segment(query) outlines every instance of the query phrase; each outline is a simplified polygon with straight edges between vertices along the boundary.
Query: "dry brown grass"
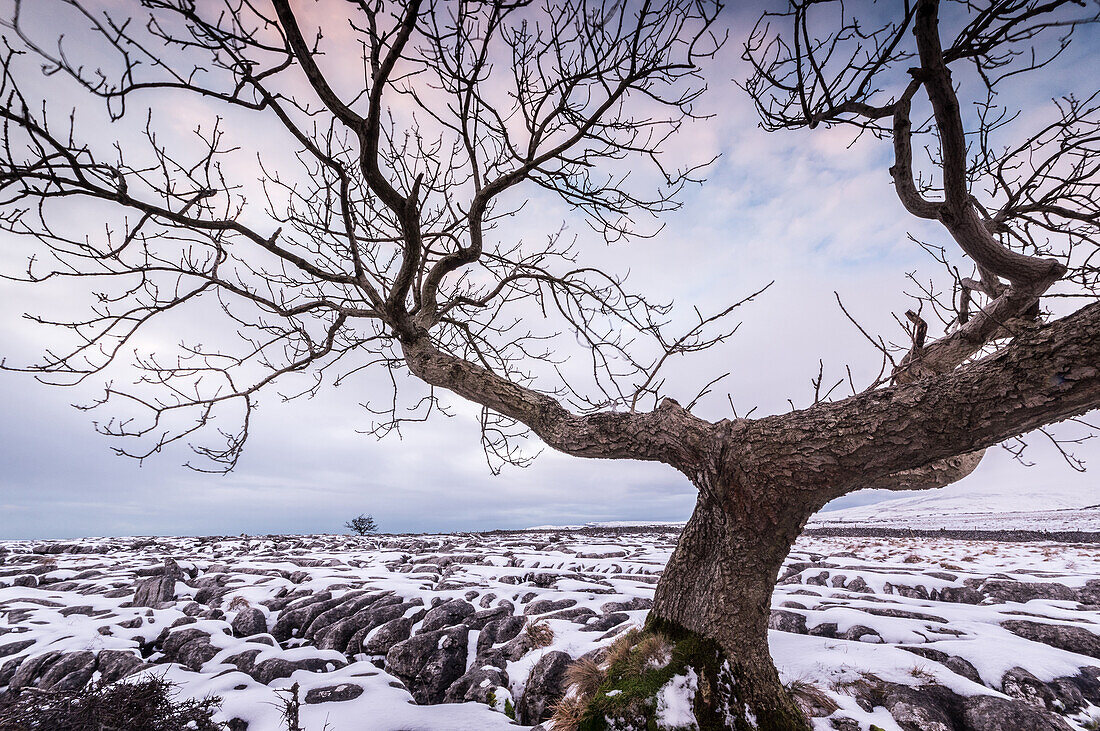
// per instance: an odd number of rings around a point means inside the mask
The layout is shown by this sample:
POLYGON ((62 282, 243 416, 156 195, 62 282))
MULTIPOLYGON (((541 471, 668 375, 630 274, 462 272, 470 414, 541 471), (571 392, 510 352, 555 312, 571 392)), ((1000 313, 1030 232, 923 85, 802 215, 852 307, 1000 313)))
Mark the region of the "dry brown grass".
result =
POLYGON ((577 660, 565 670, 564 685, 567 689, 566 695, 554 706, 552 719, 554 731, 575 731, 580 723, 589 704, 607 678, 609 668, 614 665, 625 664, 627 673, 642 674, 654 668, 666 665, 671 658, 673 644, 669 638, 659 633, 644 632, 634 627, 618 637, 598 655, 577 660))
POLYGON ((589 658, 581 658, 570 665, 566 670, 564 676, 564 686, 578 696, 584 698, 588 698, 594 695, 606 677, 606 671, 600 664, 589 658))
POLYGON ((236 595, 228 605, 228 609, 232 611, 237 611, 252 607, 250 603, 244 596, 236 595))
POLYGON ((609 667, 627 659, 634 644, 638 641, 638 637, 641 633, 638 629, 634 628, 625 633, 617 639, 607 648, 607 652, 604 656, 604 663, 609 667))
POLYGON ((788 686, 788 690, 795 702, 807 717, 824 717, 830 715, 840 708, 833 698, 819 688, 805 681, 797 680, 791 682, 788 686))
POLYGON ((588 702, 588 698, 571 693, 567 693, 553 705, 553 714, 551 718, 554 731, 576 731, 584 717, 588 702))
POLYGON ((833 692, 847 694, 863 702, 868 702, 872 706, 883 705, 885 698, 885 689, 883 681, 872 673, 862 673, 858 679, 843 681, 836 681, 829 687, 833 692))
POLYGON ((535 648, 540 648, 549 646, 554 641, 554 630, 544 621, 535 621, 527 623, 524 630, 528 639, 535 648))
POLYGON ((635 645, 632 655, 634 669, 640 673, 645 672, 648 668, 664 667, 671 658, 672 643, 663 635, 656 633, 649 633, 635 645))
POLYGON ((926 666, 919 663, 915 663, 908 673, 915 678, 928 683, 934 682, 936 679, 936 675, 926 666))

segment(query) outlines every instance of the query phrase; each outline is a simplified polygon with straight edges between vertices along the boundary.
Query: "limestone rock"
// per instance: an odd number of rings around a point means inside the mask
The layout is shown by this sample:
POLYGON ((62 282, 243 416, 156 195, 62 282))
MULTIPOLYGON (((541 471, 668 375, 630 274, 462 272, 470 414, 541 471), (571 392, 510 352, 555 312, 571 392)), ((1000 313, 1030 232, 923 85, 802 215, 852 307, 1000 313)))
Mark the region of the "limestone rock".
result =
POLYGON ((416 701, 421 704, 440 703, 452 683, 465 673, 467 654, 468 629, 465 625, 418 634, 391 647, 386 656, 386 669, 402 680, 416 701))
POLYGON ((573 661, 567 653, 552 650, 542 657, 532 668, 525 685, 524 692, 517 707, 517 719, 523 724, 535 724, 549 719, 552 713, 552 706, 564 693, 563 681, 565 671, 573 661))

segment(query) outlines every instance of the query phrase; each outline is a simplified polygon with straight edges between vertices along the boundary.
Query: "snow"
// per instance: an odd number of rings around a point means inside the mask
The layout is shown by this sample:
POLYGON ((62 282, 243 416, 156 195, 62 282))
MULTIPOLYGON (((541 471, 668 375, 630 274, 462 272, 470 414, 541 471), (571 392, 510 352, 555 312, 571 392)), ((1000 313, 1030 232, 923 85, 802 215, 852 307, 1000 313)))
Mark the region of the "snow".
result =
POLYGON ((692 709, 693 702, 698 688, 698 677, 694 669, 688 668, 686 674, 675 676, 658 691, 657 698, 656 720, 659 728, 668 729, 697 729, 698 725, 692 709))
POLYGON ((961 490, 952 486, 846 509, 821 511, 812 518, 807 527, 865 526, 914 529, 919 530, 1022 530, 1045 531, 1100 531, 1100 494, 1083 494, 1079 491, 1061 491, 1054 489, 1037 494, 998 490, 994 488, 961 490))
POLYGON ((675 528, 684 526, 685 521, 593 521, 582 524, 574 525, 542 525, 526 529, 532 531, 548 531, 614 528, 655 527, 675 528))
MULTIPOLYGON (((602 616, 604 604, 652 599, 657 580, 675 545, 676 530, 644 525, 614 535, 559 529, 483 535, 379 536, 367 540, 340 536, 185 538, 103 538, 64 542, 87 552, 44 553, 57 546, 35 541, 0 541, 0 665, 47 652, 114 649, 135 652, 183 617, 203 581, 219 580, 228 591, 218 604, 228 617, 199 619, 179 627, 204 629, 219 652, 197 672, 165 661, 144 672, 163 673, 189 697, 222 696, 221 720, 242 717, 254 731, 280 728, 280 697, 297 681, 304 696, 310 689, 355 684, 365 692, 351 700, 302 705, 303 728, 354 729, 370 718, 372 731, 516 728, 503 713, 506 700, 517 706, 533 666, 550 651, 561 651, 577 658, 612 642, 618 634, 645 621, 646 609, 628 611, 628 621, 606 632, 587 631, 581 622, 546 614, 553 642, 507 663, 508 687, 494 689, 495 707, 475 703, 417 706, 398 678, 365 656, 346 657, 336 650, 320 650, 303 636, 275 645, 271 634, 239 639, 226 632, 242 600, 264 612, 270 629, 282 614, 261 604, 287 592, 390 591, 405 601, 466 599, 479 610, 502 607, 521 617, 532 602, 569 600, 602 616), (176 585, 177 600, 157 608, 129 606, 134 583, 171 557, 189 573, 176 585), (264 686, 225 661, 244 650, 257 650, 256 660, 320 658, 330 663, 328 672, 297 671, 264 686), (13 585, 30 574, 43 583, 38 588, 13 585), (4 647, 28 639, 32 646, 5 654, 4 647)), ((1079 588, 1100 580, 1100 553, 1094 545, 1048 542, 1015 543, 937 538, 810 537, 800 538, 780 574, 772 607, 801 616, 809 629, 835 624, 835 638, 771 630, 768 640, 782 680, 812 683, 841 707, 834 715, 897 730, 885 709, 862 710, 843 686, 869 673, 887 681, 915 686, 932 681, 962 695, 1001 695, 1004 673, 1019 666, 1046 682, 1097 664, 1098 660, 1019 637, 1001 625, 1011 619, 1073 626, 1100 633, 1100 609, 1055 598, 1017 602, 988 598, 978 605, 944 601, 939 592, 977 586, 990 579, 1079 588), (972 663, 983 683, 977 683, 907 649, 936 650, 972 663), (856 625, 874 631, 858 640, 843 638, 856 625)), ((685 674, 661 689, 662 718, 672 727, 687 719, 698 680, 685 674)), ((468 636, 467 668, 474 668, 478 631, 468 636)), ((832 728, 820 718, 814 728, 832 728)), ((1072 729, 1085 726, 1068 718, 1072 729)))

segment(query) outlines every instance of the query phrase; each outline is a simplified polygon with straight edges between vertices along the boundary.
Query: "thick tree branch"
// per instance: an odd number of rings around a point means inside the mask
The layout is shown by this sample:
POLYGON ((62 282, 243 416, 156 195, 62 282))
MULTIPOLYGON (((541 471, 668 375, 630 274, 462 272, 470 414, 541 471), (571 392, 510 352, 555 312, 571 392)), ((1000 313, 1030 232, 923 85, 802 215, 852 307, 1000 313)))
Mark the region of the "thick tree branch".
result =
POLYGON ((970 475, 980 464, 985 454, 985 449, 937 461, 925 466, 900 471, 872 480, 859 482, 859 489, 872 489, 906 491, 911 491, 941 488, 952 484, 970 475))
POLYGON ((611 459, 634 459, 664 462, 693 477, 708 444, 715 436, 714 425, 694 416, 671 399, 666 399, 652 412, 604 412, 587 415, 576 415, 567 410, 555 399, 497 375, 483 367, 440 351, 424 335, 400 344, 411 373, 433 386, 446 389, 464 398, 524 424, 537 434, 551 448, 574 456, 611 459))
POLYGON ((1047 287, 1065 273, 1066 267, 1056 260, 1031 257, 1011 250, 1001 245, 992 235, 973 204, 968 180, 967 143, 958 99, 952 84, 952 77, 945 62, 939 34, 939 0, 918 0, 914 30, 921 67, 911 72, 925 87, 932 107, 939 139, 944 201, 938 208, 938 216, 960 247, 980 267, 1008 280, 1018 287, 1036 286, 1044 282, 1047 287))
POLYGON ((837 496, 903 471, 917 469, 934 462, 984 448, 1051 423, 1077 416, 1100 405, 1100 303, 1094 303, 1060 320, 1019 335, 1013 343, 993 355, 942 375, 862 394, 840 402, 819 404, 807 410, 764 418, 746 427, 740 438, 747 446, 743 452, 749 469, 767 470, 774 482, 837 496))
POLYGON ((894 181, 896 193, 907 211, 920 218, 933 219, 938 218, 940 205, 926 200, 919 191, 914 180, 913 165, 911 110, 911 99, 919 87, 919 83, 913 82, 902 96, 893 106, 893 138, 895 161, 889 171, 894 181))

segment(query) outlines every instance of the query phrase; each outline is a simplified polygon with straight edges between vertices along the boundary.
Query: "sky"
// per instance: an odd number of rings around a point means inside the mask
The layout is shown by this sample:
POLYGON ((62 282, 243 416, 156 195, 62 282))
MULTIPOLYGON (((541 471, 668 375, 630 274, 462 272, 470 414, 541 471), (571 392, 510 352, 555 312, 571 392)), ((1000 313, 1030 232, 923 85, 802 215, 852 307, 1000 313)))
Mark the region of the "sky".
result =
MULTIPOLYGON (((368 379, 285 405, 272 394, 261 402, 243 458, 232 473, 220 477, 183 468, 181 453, 157 455, 141 463, 114 455, 92 426, 94 416, 72 407, 95 392, 49 387, 24 374, 0 373, 0 538, 50 538, 92 535, 170 535, 340 532, 346 519, 370 512, 385 532, 483 530, 607 520, 685 520, 694 506, 694 490, 683 476, 664 465, 627 461, 599 462, 544 451, 531 467, 491 475, 480 448, 475 409, 455 398, 447 399, 455 416, 414 425, 381 441, 363 433, 371 419, 360 405, 380 383, 368 379)), ((702 186, 688 190, 682 208, 665 216, 659 236, 606 250, 594 245, 591 257, 629 269, 634 288, 708 311, 775 281, 767 293, 736 313, 743 324, 731 341, 707 353, 671 364, 670 388, 685 401, 715 374, 731 371, 714 398, 699 407, 702 417, 729 417, 726 392, 742 414, 757 406, 756 416, 808 405, 820 359, 834 381, 850 366, 858 384, 870 381, 879 370, 878 356, 836 306, 835 291, 867 330, 898 341, 904 337, 891 315, 908 309, 906 272, 937 277, 936 265, 908 236, 949 244, 942 230, 906 215, 889 184, 890 143, 866 139, 855 143, 846 129, 769 133, 760 130, 750 100, 733 82, 747 74, 738 50, 756 12, 742 5, 723 14, 731 40, 706 71, 709 91, 702 104, 714 116, 673 142, 689 154, 720 155, 702 186)), ((1082 505, 1100 503, 1096 472, 1077 473, 1037 439, 1027 454, 1036 465, 1027 469, 994 448, 976 473, 949 489, 990 495, 1028 496, 1038 509, 1053 494, 1073 496, 1082 505)), ((0 282, 0 358, 27 362, 51 344, 50 334, 21 316, 69 295, 0 282)), ((516 231, 531 236, 561 226, 584 230, 568 208, 538 199, 516 231)), ((1097 61, 1100 37, 1083 35, 1040 92, 1044 99, 1078 76, 1064 72, 1097 61)), ((891 494, 855 493, 829 506, 835 508, 882 500, 891 494)), ((1100 446, 1088 441, 1075 451, 1090 464, 1100 466, 1100 446)), ((0 265, 17 267, 14 242, 1 241, 0 265)), ((202 108, 177 111, 184 124, 205 113, 202 108)))

